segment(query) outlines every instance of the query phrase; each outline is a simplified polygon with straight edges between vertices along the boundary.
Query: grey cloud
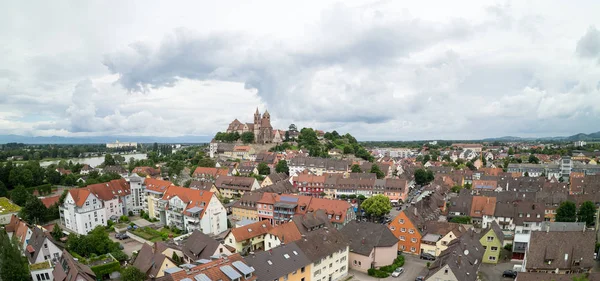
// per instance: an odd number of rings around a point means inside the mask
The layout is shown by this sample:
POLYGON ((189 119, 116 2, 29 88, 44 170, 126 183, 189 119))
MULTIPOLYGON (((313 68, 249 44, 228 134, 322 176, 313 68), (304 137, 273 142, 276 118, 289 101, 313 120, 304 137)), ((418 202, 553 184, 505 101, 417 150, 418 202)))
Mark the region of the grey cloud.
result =
POLYGON ((577 44, 576 48, 576 52, 579 56, 589 58, 598 56, 600 53, 600 31, 594 26, 590 26, 584 36, 580 38, 577 44))

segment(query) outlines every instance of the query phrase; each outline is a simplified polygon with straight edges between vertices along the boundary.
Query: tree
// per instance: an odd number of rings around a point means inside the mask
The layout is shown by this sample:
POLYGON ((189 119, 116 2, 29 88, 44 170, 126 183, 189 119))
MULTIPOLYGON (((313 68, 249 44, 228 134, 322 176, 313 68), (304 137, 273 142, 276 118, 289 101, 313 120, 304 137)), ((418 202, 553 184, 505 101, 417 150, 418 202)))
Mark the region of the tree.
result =
POLYGON ((260 162, 257 168, 260 175, 269 175, 271 171, 269 166, 266 163, 262 162, 260 162))
POLYGON ((421 168, 422 169, 417 169, 414 174, 415 181, 417 184, 422 186, 427 184, 434 180, 434 175, 432 171, 423 169, 421 168))
POLYGON ((107 166, 112 165, 116 165, 116 164, 115 160, 112 155, 107 153, 105 156, 104 165, 107 166))
POLYGON ((530 176, 528 172, 527 171, 524 173, 524 177, 529 177, 530 176))
POLYGON ((143 281, 147 279, 145 274, 142 272, 137 268, 133 266, 129 266, 125 268, 124 268, 121 273, 121 280, 124 281, 143 281))
POLYGON ((60 228, 58 224, 55 224, 53 230, 52 229, 51 235, 56 241, 60 241, 60 240, 64 235, 61 228, 60 228))
POLYGON ((389 198, 383 195, 379 194, 366 199, 362 202, 361 207, 369 216, 377 218, 382 216, 390 212, 392 208, 391 202, 390 202, 389 198))
POLYGON ((381 179, 385 177, 385 173, 382 171, 381 170, 378 165, 374 164, 371 166, 370 173, 375 173, 378 179, 381 179))
POLYGON ((462 189, 462 186, 458 185, 456 185, 452 187, 451 190, 454 193, 459 193, 460 189, 462 189))
POLYGON ((46 222, 47 214, 48 210, 45 206, 40 199, 30 194, 24 206, 19 213, 20 217, 30 224, 42 224, 46 222))
POLYGON ((471 224, 471 217, 469 216, 456 216, 458 217, 454 217, 449 221, 455 223, 467 224, 471 224))
POLYGON ((353 164, 351 167, 351 172, 354 173, 360 173, 362 172, 360 166, 357 164, 353 164))
POLYGON ((477 169, 473 163, 472 161, 468 161, 466 164, 466 165, 469 169, 473 171, 477 170, 477 169))
POLYGON ((575 203, 574 203, 570 201, 565 201, 560 204, 556 211, 556 216, 555 220, 558 222, 575 222, 577 218, 577 211, 575 203))
POLYGON ((286 142, 290 140, 290 135, 289 131, 286 131, 285 134, 284 141, 286 141, 286 142))
POLYGON ((11 193, 10 199, 11 197, 12 202, 20 206, 24 206, 28 199, 31 195, 25 188, 23 185, 18 185, 11 193))
POLYGON ((246 144, 255 142, 254 141, 254 139, 255 137, 253 132, 245 132, 241 134, 241 140, 246 144))
POLYGON ((286 160, 281 160, 277 163, 276 168, 276 172, 279 173, 284 173, 288 175, 289 175, 289 168, 286 160))
POLYGON ((27 263, 23 259, 16 236, 13 236, 13 239, 10 239, 4 230, 0 230, 0 279, 5 280, 18 280, 20 281, 31 280, 31 277, 27 263))
POLYGON ((578 221, 583 222, 585 222, 588 227, 593 225, 596 212, 596 208, 593 202, 589 201, 585 201, 580 207, 577 215, 578 221))
POLYGON ((431 156, 428 154, 424 156, 422 160, 423 165, 424 164, 430 161, 431 160, 431 156))
POLYGON ((529 163, 538 164, 539 164, 539 160, 534 154, 530 154, 528 161, 529 163))
POLYGON ((508 150, 508 155, 514 155, 514 153, 515 153, 513 148, 511 146, 508 150))
POLYGON ((343 150, 343 154, 351 154, 353 153, 353 149, 349 146, 344 146, 343 150))
POLYGON ((0 181, 0 197, 8 197, 8 190, 4 184, 4 183, 0 181))

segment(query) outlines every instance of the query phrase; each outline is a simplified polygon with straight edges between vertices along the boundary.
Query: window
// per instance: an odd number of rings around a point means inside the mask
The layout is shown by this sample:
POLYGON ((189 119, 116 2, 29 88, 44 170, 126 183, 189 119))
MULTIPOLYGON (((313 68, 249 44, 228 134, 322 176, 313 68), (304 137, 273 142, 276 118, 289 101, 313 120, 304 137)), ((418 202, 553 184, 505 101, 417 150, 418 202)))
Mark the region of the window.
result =
POLYGON ((46 248, 47 250, 48 246, 47 244, 46 244, 44 244, 44 248, 46 248))
POLYGON ((409 233, 411 234, 414 234, 414 229, 409 229, 409 233))
POLYGON ((417 239, 415 238, 411 238, 411 242, 413 243, 416 243, 417 241, 417 239))
POLYGON ((411 252, 415 252, 416 250, 416 248, 415 247, 411 247, 411 252))
POLYGON ((86 206, 89 206, 89 201, 86 201, 86 206))
POLYGON ((223 249, 221 246, 219 249, 220 254, 221 253, 223 253, 223 249))
POLYGON ((492 236, 487 236, 487 241, 490 242, 494 241, 494 237, 492 236))
POLYGON ((444 271, 444 274, 448 274, 448 270, 447 267, 444 271))
POLYGON ((232 238, 230 238, 229 241, 229 243, 233 243, 232 238))
POLYGON ((406 228, 401 228, 401 232, 406 232, 406 228))
POLYGON ((498 247, 492 246, 491 249, 491 251, 497 251, 498 249, 498 247))
POLYGON ((355 265, 357 265, 357 261, 355 259, 353 263, 355 265))
POLYGON ((346 270, 346 266, 342 266, 340 269, 342 272, 346 270))
POLYGON ((400 240, 402 241, 405 241, 405 236, 400 236, 400 240))
POLYGON ((358 265, 361 266, 361 261, 360 262, 359 260, 358 265))
MULTIPOLYGON (((301 269, 301 273, 304 273, 305 271, 305 267, 302 267, 301 269)), ((304 279, 303 277, 302 279, 304 279)))
POLYGON ((334 263, 330 263, 329 266, 329 268, 332 268, 333 264, 334 263))
POLYGON ((494 256, 490 256, 487 258, 491 261, 495 261, 496 259, 496 257, 494 256))
POLYGON ((283 281, 287 281, 288 279, 288 274, 287 274, 283 277, 283 281))
POLYGON ((399 223, 401 224, 404 224, 404 219, 399 219, 399 223))

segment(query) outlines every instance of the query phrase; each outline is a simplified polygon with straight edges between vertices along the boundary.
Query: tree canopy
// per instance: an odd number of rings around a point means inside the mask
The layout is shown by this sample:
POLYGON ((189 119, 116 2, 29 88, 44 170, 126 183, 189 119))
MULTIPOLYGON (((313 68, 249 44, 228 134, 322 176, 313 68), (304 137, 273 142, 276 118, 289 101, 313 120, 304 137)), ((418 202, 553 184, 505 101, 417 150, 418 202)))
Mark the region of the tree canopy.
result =
POLYGON ((241 134, 241 140, 246 144, 253 143, 255 141, 255 137, 253 132, 245 132, 241 134))
POLYGON ((357 164, 353 164, 351 167, 351 172, 354 173, 360 173, 362 172, 360 166, 357 164))
POLYGON ((374 164, 372 164, 370 171, 370 173, 375 173, 378 179, 383 179, 385 177, 385 173, 382 171, 381 170, 378 165, 374 164))
POLYGON ((262 162, 260 164, 259 162, 257 169, 260 175, 269 175, 271 173, 271 169, 270 168, 266 163, 262 162))
POLYGON ((530 154, 528 161, 529 163, 538 164, 539 164, 539 160, 534 154, 530 154))
POLYGON ((145 274, 142 272, 137 268, 133 266, 129 266, 125 268, 124 268, 121 273, 121 280, 124 281, 143 281, 147 279, 145 274))
POLYGON ((595 221, 596 208, 594 203, 590 201, 585 201, 580 207, 578 211, 577 217, 579 222, 585 222, 588 227, 594 225, 595 221))
POLYGON ((565 201, 560 204, 556 211, 556 215, 555 220, 558 222, 575 222, 577 218, 577 211, 575 203, 570 201, 565 201))
POLYGON ((277 173, 284 173, 288 175, 289 175, 289 168, 286 160, 280 160, 277 164, 275 168, 277 173))
POLYGON ((392 208, 391 202, 390 202, 389 198, 383 195, 379 194, 371 197, 363 201, 361 208, 369 215, 373 217, 380 217, 390 212, 392 208))
POLYGON ((18 280, 20 281, 31 280, 31 277, 28 265, 24 260, 17 241, 16 236, 13 236, 13 239, 10 239, 4 230, 0 230, 0 279, 5 280, 18 280))
POLYGON ((422 169, 417 169, 414 174, 414 176, 416 184, 421 185, 421 186, 429 184, 430 182, 434 180, 434 175, 432 171, 423 169, 421 168, 422 169))

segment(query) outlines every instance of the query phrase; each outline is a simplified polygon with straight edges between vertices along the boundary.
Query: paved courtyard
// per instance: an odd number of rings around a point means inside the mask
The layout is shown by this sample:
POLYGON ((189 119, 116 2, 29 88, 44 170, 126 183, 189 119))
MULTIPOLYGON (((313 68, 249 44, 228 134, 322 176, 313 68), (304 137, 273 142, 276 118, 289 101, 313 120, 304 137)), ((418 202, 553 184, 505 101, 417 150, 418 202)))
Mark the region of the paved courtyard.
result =
POLYGON ((123 252, 127 254, 130 258, 134 251, 139 251, 141 248, 143 244, 133 239, 129 238, 123 240, 119 240, 114 237, 114 233, 109 233, 109 236, 112 241, 119 243, 124 246, 123 247, 123 252))
POLYGON ((415 280, 419 276, 424 276, 427 274, 426 261, 422 260, 415 256, 405 256, 405 262, 404 266, 405 271, 402 275, 398 277, 378 278, 369 276, 365 273, 357 271, 351 270, 349 274, 353 276, 351 280, 354 281, 372 281, 387 280, 391 281, 398 280, 415 280))

